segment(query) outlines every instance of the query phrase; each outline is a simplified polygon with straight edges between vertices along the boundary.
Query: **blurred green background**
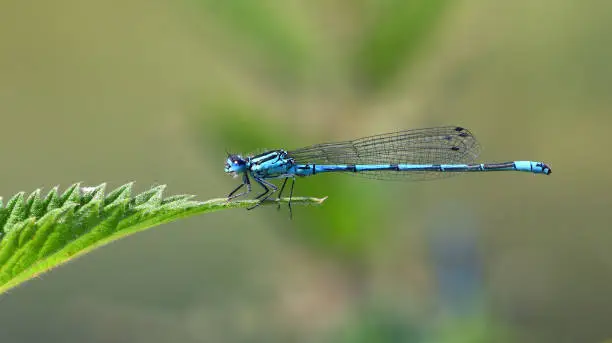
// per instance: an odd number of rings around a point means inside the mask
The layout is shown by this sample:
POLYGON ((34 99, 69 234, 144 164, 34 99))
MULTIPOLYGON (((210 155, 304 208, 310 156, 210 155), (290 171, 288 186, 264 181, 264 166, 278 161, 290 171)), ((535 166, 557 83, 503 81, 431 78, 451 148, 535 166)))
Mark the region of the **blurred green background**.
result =
POLYGON ((0 342, 602 342, 612 337, 612 205, 610 169, 612 90, 612 3, 601 1, 544 0, 538 1, 353 0, 273 1, 156 0, 108 1, 70 0, 42 1, 1 0, 0 5, 0 85, 1 145, 0 194, 6 198, 19 191, 83 181, 88 186, 108 181, 110 189, 133 180, 140 192, 155 184, 168 184, 168 194, 192 193, 203 199, 225 196, 239 181, 222 173, 226 151, 252 153, 274 148, 294 148, 324 141, 347 139, 399 129, 456 124, 470 128, 484 147, 482 161, 526 159, 548 161, 555 172, 549 177, 515 173, 471 174, 434 182, 398 183, 332 175, 297 180, 296 195, 330 197, 323 207, 295 207, 293 222, 270 206, 253 211, 229 210, 172 223, 109 245, 0 297, 0 342))

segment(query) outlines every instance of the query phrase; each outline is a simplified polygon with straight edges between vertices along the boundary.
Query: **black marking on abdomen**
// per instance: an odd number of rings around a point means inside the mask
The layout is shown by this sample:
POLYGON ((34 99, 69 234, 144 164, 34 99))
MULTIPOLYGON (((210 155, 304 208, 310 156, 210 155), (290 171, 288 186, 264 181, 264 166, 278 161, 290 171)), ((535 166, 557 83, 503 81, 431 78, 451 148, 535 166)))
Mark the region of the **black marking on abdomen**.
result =
POLYGON ((516 169, 514 162, 507 162, 503 163, 494 163, 484 164, 484 169, 504 169, 509 168, 516 169))

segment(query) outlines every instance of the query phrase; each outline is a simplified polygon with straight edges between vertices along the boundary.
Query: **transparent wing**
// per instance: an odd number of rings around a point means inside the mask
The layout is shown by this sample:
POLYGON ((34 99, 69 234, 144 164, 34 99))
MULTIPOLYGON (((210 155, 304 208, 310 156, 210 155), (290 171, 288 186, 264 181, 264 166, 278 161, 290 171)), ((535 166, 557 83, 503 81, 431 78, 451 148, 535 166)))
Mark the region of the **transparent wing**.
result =
MULTIPOLYGON (((318 144, 288 152, 289 156, 295 159, 300 164, 446 164, 469 164, 474 162, 480 151, 480 146, 470 131, 464 128, 455 126, 406 130, 361 138, 350 141, 318 144)), ((384 171, 368 171, 349 174, 383 180, 407 179, 412 180, 425 180, 442 178, 460 174, 429 171, 412 172, 384 171)))

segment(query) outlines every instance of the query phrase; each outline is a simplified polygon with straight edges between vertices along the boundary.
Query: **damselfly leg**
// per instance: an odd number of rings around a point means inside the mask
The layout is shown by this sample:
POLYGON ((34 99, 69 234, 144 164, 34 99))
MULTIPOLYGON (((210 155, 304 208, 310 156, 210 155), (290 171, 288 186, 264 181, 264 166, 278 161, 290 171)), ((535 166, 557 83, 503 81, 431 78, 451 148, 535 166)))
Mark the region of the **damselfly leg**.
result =
MULTIPOLYGON (((286 177, 284 180, 277 197, 278 206, 277 204, 277 210, 280 210, 281 204, 280 205, 280 200, 282 196, 283 191, 289 178, 290 177, 286 177)), ((295 181, 295 177, 292 178, 292 183, 291 185, 289 198, 288 205, 290 216, 291 219, 292 217, 292 212, 291 201, 294 188, 295 181)))
POLYGON ((228 201, 238 197, 243 196, 251 192, 251 186, 250 181, 247 175, 245 173, 243 177, 243 182, 235 189, 231 192, 229 193, 228 197, 228 201), (235 193, 245 185, 246 185, 247 189, 246 191, 238 194, 233 195, 235 193))
POLYGON ((288 179, 288 177, 286 177, 283 182, 278 194, 277 199, 278 203, 277 208, 277 210, 280 210, 280 200, 285 187, 288 179))
POLYGON ((278 190, 277 186, 263 179, 255 177, 253 177, 255 181, 263 187, 265 191, 261 194, 254 199, 258 199, 262 198, 253 206, 246 209, 251 210, 259 206, 278 190))

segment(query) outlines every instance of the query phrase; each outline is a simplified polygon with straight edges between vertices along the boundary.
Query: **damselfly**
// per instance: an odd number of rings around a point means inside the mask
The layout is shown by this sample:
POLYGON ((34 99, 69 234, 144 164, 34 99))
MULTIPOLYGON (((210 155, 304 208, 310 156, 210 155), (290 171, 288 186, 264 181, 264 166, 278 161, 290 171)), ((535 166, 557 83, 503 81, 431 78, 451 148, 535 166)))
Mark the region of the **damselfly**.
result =
POLYGON ((465 172, 508 171, 520 171, 547 175, 551 173, 551 168, 543 162, 524 161, 515 161, 496 163, 473 163, 480 152, 480 147, 474 136, 465 128, 454 126, 407 130, 361 138, 355 140, 320 144, 290 151, 281 149, 269 151, 254 156, 228 155, 224 172, 242 177, 242 183, 227 196, 229 200, 248 194, 251 190, 251 178, 264 188, 264 192, 255 197, 261 201, 249 209, 257 207, 278 191, 278 187, 268 180, 280 178, 284 179, 278 193, 279 200, 288 179, 292 179, 288 205, 291 212, 291 201, 296 176, 302 177, 331 172, 342 172, 382 180, 427 180, 443 178, 465 172), (236 194, 245 185, 246 191, 236 194))

